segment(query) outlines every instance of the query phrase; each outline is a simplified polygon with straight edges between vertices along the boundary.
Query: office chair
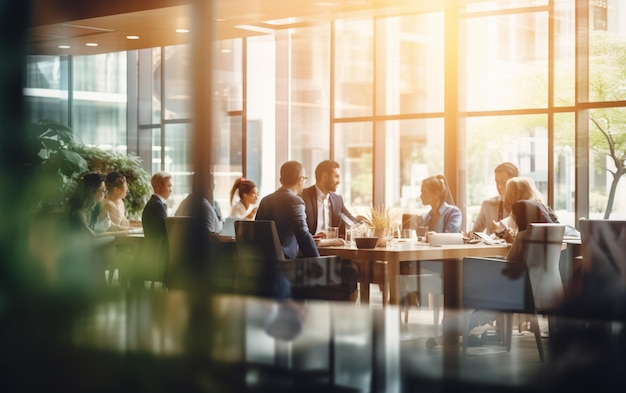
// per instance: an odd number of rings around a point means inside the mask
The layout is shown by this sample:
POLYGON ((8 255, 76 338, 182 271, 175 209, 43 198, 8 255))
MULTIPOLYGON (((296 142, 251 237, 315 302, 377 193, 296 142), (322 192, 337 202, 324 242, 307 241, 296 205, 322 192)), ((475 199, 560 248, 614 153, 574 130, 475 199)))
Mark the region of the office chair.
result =
MULTIPOLYGON (((534 333, 540 358, 543 363, 544 354, 537 314, 542 313, 548 314, 548 325, 553 325, 551 314, 560 306, 563 298, 563 285, 558 266, 565 226, 560 224, 547 224, 531 223, 526 230, 519 233, 514 241, 522 243, 517 262, 499 258, 467 257, 463 259, 462 272, 462 308, 469 309, 500 311, 505 313, 504 334, 504 343, 509 352, 511 347, 512 327, 512 313, 523 313, 531 315, 531 329, 534 333)), ((466 353, 469 334, 469 314, 466 312, 463 345, 463 353, 466 353)))

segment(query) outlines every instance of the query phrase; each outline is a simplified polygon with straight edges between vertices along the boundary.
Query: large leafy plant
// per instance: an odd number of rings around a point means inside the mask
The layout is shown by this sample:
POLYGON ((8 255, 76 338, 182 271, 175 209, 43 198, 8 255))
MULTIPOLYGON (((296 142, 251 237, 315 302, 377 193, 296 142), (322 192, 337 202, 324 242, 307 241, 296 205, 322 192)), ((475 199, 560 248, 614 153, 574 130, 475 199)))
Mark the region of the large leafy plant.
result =
POLYGON ((81 174, 89 170, 105 173, 112 171, 118 171, 126 176, 128 185, 128 194, 125 200, 127 214, 131 217, 138 217, 145 204, 146 199, 150 194, 149 174, 142 168, 140 159, 136 156, 114 153, 95 147, 86 146, 75 134, 71 128, 51 120, 42 120, 31 125, 28 129, 28 138, 30 151, 25 163, 32 173, 32 181, 29 194, 30 205, 39 210, 58 210, 63 209, 75 187, 77 180, 81 174))

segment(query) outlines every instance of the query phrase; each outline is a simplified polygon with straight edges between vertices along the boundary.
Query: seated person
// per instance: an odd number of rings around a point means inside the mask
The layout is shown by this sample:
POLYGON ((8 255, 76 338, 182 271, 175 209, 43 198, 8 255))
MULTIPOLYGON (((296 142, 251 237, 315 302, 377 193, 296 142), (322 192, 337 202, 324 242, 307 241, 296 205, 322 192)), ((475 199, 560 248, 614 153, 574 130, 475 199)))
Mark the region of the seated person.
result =
POLYGON ((361 221, 353 216, 346 207, 340 194, 336 193, 341 177, 339 171, 340 167, 338 162, 330 160, 324 160, 318 164, 315 170, 316 184, 302 190, 301 196, 305 204, 305 209, 307 220, 307 225, 311 234, 319 241, 321 246, 328 245, 341 245, 345 244, 341 238, 345 237, 346 226, 358 223, 361 221), (339 239, 322 239, 325 235, 326 229, 337 226, 338 230, 337 234, 339 239))
POLYGON ((454 204, 454 200, 443 175, 437 175, 426 178, 422 181, 420 197, 424 205, 430 205, 431 209, 426 213, 422 215, 420 225, 424 226, 428 226, 429 230, 440 233, 459 233, 461 229, 462 217, 461 211, 454 204))
POLYGON ((258 199, 258 188, 253 181, 242 178, 238 178, 234 183, 230 193, 231 211, 229 217, 243 219, 247 219, 251 220, 255 217, 258 207, 255 205, 258 199), (236 192, 240 200, 236 204, 232 204, 236 192))
POLYGON ((480 211, 473 224, 472 232, 483 232, 490 234, 498 230, 497 222, 501 221, 509 215, 504 203, 504 195, 506 187, 506 183, 508 179, 518 176, 518 170, 516 166, 509 162, 505 162, 498 165, 494 170, 494 174, 498 195, 484 200, 481 205, 480 211))
POLYGON ((106 210, 111 220, 112 224, 111 229, 116 230, 124 230, 133 227, 141 227, 141 221, 137 220, 130 220, 126 217, 125 206, 123 200, 127 195, 128 187, 125 176, 115 171, 107 174, 105 182, 107 193, 103 202, 104 211, 106 210))
MULTIPOLYGON (((221 232, 223 225, 217 214, 213 204, 211 204, 207 198, 202 198, 200 202, 200 213, 209 232, 213 233, 217 233, 221 232)), ((194 202, 196 199, 196 195, 192 192, 182 201, 175 212, 174 216, 191 216, 194 202)), ((209 190, 209 194, 212 195, 214 186, 211 175, 209 190)), ((194 172, 193 180, 194 184, 199 180, 194 172)))
MULTIPOLYGON (((505 237, 513 243, 505 258, 510 262, 504 273, 512 277, 516 277, 524 271, 522 266, 518 265, 518 260, 522 245, 525 232, 529 223, 558 223, 557 217, 548 207, 543 204, 541 195, 536 189, 533 181, 529 179, 516 177, 508 180, 504 197, 505 203, 509 208, 511 226, 516 229, 507 228, 505 237)), ((501 313, 496 311, 475 310, 470 313, 470 334, 468 340, 468 346, 478 346, 483 343, 471 332, 474 327, 479 331, 486 329, 480 327, 489 324, 501 313)), ((442 336, 434 338, 429 338, 426 344, 429 349, 442 343, 442 336)))
POLYGON ((69 208, 70 222, 73 226, 82 228, 94 236, 98 232, 103 232, 107 230, 111 227, 111 221, 107 212, 101 205, 107 192, 104 181, 105 176, 97 172, 89 172, 84 174, 79 178, 74 192, 69 200, 69 208))

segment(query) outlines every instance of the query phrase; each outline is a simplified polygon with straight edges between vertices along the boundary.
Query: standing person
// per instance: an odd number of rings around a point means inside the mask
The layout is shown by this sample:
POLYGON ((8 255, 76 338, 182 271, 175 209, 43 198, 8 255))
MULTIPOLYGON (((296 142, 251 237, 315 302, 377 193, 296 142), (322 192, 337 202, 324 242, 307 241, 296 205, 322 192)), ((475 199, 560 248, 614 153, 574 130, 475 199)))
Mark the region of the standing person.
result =
POLYGON ((96 232, 103 232, 107 230, 111 227, 111 221, 107 212, 101 205, 107 192, 104 181, 106 177, 102 174, 97 172, 89 172, 82 175, 77 182, 76 188, 69 201, 69 211, 71 224, 77 227, 85 229, 94 236, 96 232))
MULTIPOLYGON (((208 231, 212 233, 218 233, 222 230, 223 224, 219 218, 214 206, 207 198, 202 198, 200 214, 208 231)), ((192 192, 180 203, 173 216, 191 216, 192 214, 193 205, 196 195, 192 192)), ((209 179, 209 194, 212 195, 214 187, 213 176, 211 175, 209 179)), ((198 182, 196 173, 194 173, 193 178, 194 185, 198 182)))
POLYGON ((248 219, 253 220, 258 209, 255 205, 258 199, 258 189, 254 182, 246 179, 242 177, 235 180, 235 181, 230 192, 230 199, 231 209, 229 217, 241 219, 248 219), (233 200, 236 192, 240 200, 235 204, 233 206, 233 200))
POLYGON ((107 211, 112 223, 115 228, 120 230, 129 228, 141 226, 141 222, 137 220, 130 220, 126 217, 125 206, 123 200, 127 195, 128 187, 126 179, 123 175, 118 172, 113 171, 106 175, 105 184, 107 189, 107 193, 103 203, 103 207, 107 211))
POLYGON ((462 217, 461 211, 454 204, 454 200, 450 191, 446 180, 443 175, 437 175, 426 178, 422 181, 420 197, 424 205, 431 205, 431 210, 421 216, 421 225, 426 226, 432 231, 442 233, 459 233, 461 229, 462 217))
POLYGON ((153 242, 157 245, 161 243, 166 243, 167 239, 166 235, 165 220, 167 216, 167 200, 171 194, 173 184, 169 173, 165 172, 156 172, 151 179, 151 183, 153 190, 153 194, 147 203, 142 213, 142 224, 146 240, 153 242))
POLYGON ((494 169, 494 174, 498 195, 487 199, 483 200, 478 216, 474 222, 472 232, 485 232, 489 234, 497 232, 498 226, 496 223, 507 217, 509 213, 504 203, 504 195, 507 181, 511 178, 518 176, 518 168, 513 164, 509 162, 503 162, 494 169))
POLYGON ((284 254, 286 259, 295 259, 300 253, 305 257, 315 257, 320 255, 307 225, 304 200, 298 196, 302 191, 307 179, 303 165, 297 161, 287 161, 280 167, 280 182, 282 186, 273 193, 263 198, 259 205, 256 216, 256 220, 274 220, 284 254))
POLYGON ((338 162, 331 160, 324 160, 318 164, 315 170, 316 183, 302 191, 301 196, 304 201, 308 227, 311 234, 316 235, 323 233, 330 227, 339 227, 339 236, 343 238, 346 228, 346 221, 356 223, 360 221, 352 215, 345 206, 341 195, 336 193, 337 187, 341 182, 340 167, 338 162))

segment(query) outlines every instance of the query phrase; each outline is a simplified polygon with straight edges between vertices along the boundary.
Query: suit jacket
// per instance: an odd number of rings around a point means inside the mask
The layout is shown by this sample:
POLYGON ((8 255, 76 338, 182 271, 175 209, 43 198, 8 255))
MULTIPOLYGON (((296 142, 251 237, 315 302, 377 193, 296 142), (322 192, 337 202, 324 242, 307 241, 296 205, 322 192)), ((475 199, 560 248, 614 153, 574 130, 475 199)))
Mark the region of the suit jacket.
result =
POLYGON ((165 205, 157 196, 153 194, 147 203, 142 213, 142 224, 145 238, 159 243, 161 240, 166 239, 166 234, 165 219, 167 216, 167 210, 165 205))
POLYGON ((304 257, 311 257, 320 256, 306 222, 305 205, 303 200, 291 190, 283 187, 262 199, 259 205, 255 219, 262 220, 273 220, 275 223, 285 258, 290 259, 295 259, 298 255, 298 248, 304 257))
MULTIPOLYGON (((500 207, 500 196, 495 196, 490 198, 483 200, 479 213, 476 219, 475 219, 472 231, 475 232, 479 232, 483 231, 490 235, 490 227, 493 221, 499 221, 498 215, 500 207)), ((502 219, 509 215, 503 207, 502 219)))
MULTIPOLYGON (((223 224, 219 218, 213 205, 205 198, 202 199, 202 204, 199 208, 200 217, 209 232, 217 233, 221 232, 223 228, 223 224)), ((174 216, 191 216, 193 208, 194 196, 191 192, 180 204, 175 212, 174 216)))
MULTIPOLYGON (((339 227, 339 234, 341 238, 345 234, 346 224, 341 218, 342 214, 357 224, 360 221, 352 215, 345 206, 341 195, 334 192, 329 192, 330 217, 331 225, 329 226, 339 227)), ((305 204, 306 221, 311 234, 314 235, 317 227, 318 212, 316 188, 314 184, 313 186, 306 188, 302 191, 301 196, 305 204)))

